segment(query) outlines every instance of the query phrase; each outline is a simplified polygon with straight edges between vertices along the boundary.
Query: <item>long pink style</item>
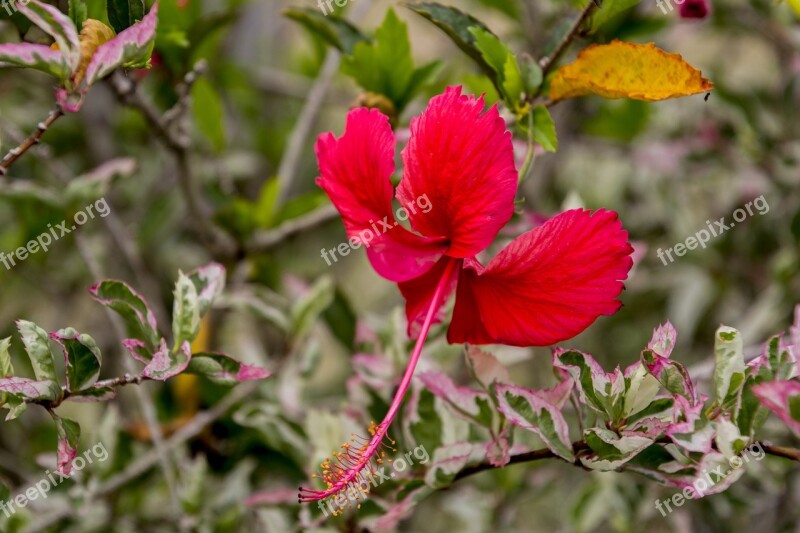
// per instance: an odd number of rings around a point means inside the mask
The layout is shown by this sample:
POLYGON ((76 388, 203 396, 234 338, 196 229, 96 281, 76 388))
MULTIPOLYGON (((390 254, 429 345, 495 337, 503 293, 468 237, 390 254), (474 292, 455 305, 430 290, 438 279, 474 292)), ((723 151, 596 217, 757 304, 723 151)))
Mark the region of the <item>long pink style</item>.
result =
POLYGON ((398 412, 410 384, 436 313, 441 303, 453 271, 460 261, 453 259, 448 259, 435 291, 407 367, 389 409, 382 422, 375 429, 368 443, 353 451, 350 444, 344 445, 345 452, 337 455, 338 464, 328 466, 329 472, 320 476, 329 485, 326 490, 315 490, 300 487, 299 501, 303 503, 321 500, 344 491, 351 490, 358 494, 367 492, 360 488, 365 479, 364 470, 371 467, 373 459, 382 446, 388 430, 398 412))

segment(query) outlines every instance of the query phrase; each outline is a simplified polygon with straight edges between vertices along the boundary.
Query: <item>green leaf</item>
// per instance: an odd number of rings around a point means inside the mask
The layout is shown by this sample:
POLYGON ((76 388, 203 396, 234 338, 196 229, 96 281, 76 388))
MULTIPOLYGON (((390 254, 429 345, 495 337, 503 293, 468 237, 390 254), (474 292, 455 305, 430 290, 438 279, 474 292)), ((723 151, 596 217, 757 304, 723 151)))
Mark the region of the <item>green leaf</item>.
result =
POLYGON ((96 301, 113 310, 121 316, 126 324, 128 335, 145 342, 150 353, 154 352, 158 345, 160 337, 157 331, 157 324, 153 314, 143 297, 123 282, 114 280, 105 280, 90 288, 89 292, 96 301))
POLYGON ((223 103, 220 94, 206 78, 200 77, 193 85, 191 90, 192 100, 193 116, 199 130, 210 142, 216 152, 220 152, 225 148, 226 140, 223 103))
POLYGON ((344 294, 337 288, 334 294, 334 298, 330 306, 323 312, 322 317, 329 327, 332 333, 342 344, 350 349, 355 349, 355 343, 358 318, 355 312, 344 294))
POLYGON ((325 16, 316 8, 289 8, 283 12, 284 16, 296 21, 305 27, 313 34, 319 37, 332 46, 345 53, 351 53, 355 45, 360 42, 370 40, 354 26, 345 20, 335 16, 325 16))
POLYGON ((651 374, 647 370, 643 364, 639 363, 634 372, 629 376, 625 376, 626 386, 623 417, 628 418, 649 407, 660 389, 660 382, 651 374))
POLYGON ((255 221, 258 227, 263 228, 271 228, 277 215, 276 210, 278 206, 277 200, 279 195, 279 182, 277 178, 271 178, 266 181, 261 189, 258 199, 255 204, 255 221))
MULTIPOLYGON (((407 26, 390 7, 382 24, 377 30, 373 42, 363 41, 355 44, 351 55, 346 55, 342 61, 342 72, 352 77, 364 90, 384 96, 391 100, 398 113, 402 111, 414 89, 411 84, 414 77, 423 79, 428 75, 427 71, 420 74, 415 72, 408 34, 407 26)), ((425 70, 431 70, 430 64, 425 70)))
POLYGON ((604 0, 600 9, 595 10, 591 18, 591 33, 595 32, 603 25, 624 11, 633 7, 640 3, 642 0, 604 0))
POLYGON ((14 375, 14 371, 9 351, 11 338, 10 337, 0 340, 0 378, 12 376, 14 375))
POLYGON ((63 418, 51 413, 56 423, 58 438, 58 471, 62 476, 67 476, 71 473, 73 460, 77 454, 77 450, 80 434, 80 428, 79 424, 71 420, 63 418))
POLYGON ((4 421, 10 421, 16 419, 24 413, 27 408, 27 404, 24 399, 18 396, 13 396, 9 395, 4 405, 5 408, 9 411, 4 421))
POLYGON ((500 412, 514 425, 537 434, 551 451, 560 457, 570 462, 574 462, 574 455, 569 435, 568 425, 560 410, 535 391, 511 385, 498 385, 496 388, 500 412))
POLYGON ((580 457, 583 465, 594 470, 603 471, 609 471, 616 470, 653 444, 653 440, 648 438, 636 435, 629 435, 619 436, 614 432, 604 428, 591 428, 584 431, 585 440, 595 455, 580 457))
POLYGON ((436 398, 432 392, 426 389, 422 389, 415 401, 409 402, 408 409, 409 416, 407 421, 409 433, 415 443, 423 446, 427 449, 436 449, 443 444, 445 422, 436 405, 436 398))
POLYGON ((107 0, 107 6, 108 16, 111 26, 118 35, 121 32, 144 18, 145 10, 144 0, 107 0))
POLYGON ((101 353, 94 339, 86 334, 79 334, 74 328, 64 328, 53 334, 52 338, 62 346, 64 352, 66 363, 67 388, 70 392, 83 390, 93 385, 99 377, 102 361, 101 353))
POLYGON ((200 303, 196 286, 188 276, 180 272, 178 281, 175 286, 174 294, 173 317, 173 328, 174 344, 173 351, 178 351, 184 342, 193 342, 200 330, 200 303))
POLYGON ((88 18, 88 8, 85 0, 69 0, 68 10, 70 19, 72 20, 76 28, 81 29, 85 20, 88 18))
MULTIPOLYGON (((14 371, 10 356, 9 350, 11 337, 0 340, 0 378, 10 377, 14 375, 14 371)), ((0 395, 0 407, 6 404, 8 394, 3 391, 0 395)))
POLYGON ((715 335, 715 348, 716 364, 714 378, 716 397, 723 409, 736 399, 744 381, 744 375, 745 369, 742 337, 740 332, 727 326, 720 326, 715 335))
POLYGON ((591 355, 574 350, 558 350, 554 353, 553 362, 555 367, 568 371, 575 382, 582 401, 603 416, 608 420, 618 420, 622 415, 624 408, 625 378, 619 367, 612 373, 605 373, 602 368, 591 355))
POLYGON ((55 359, 50 347, 49 338, 48 334, 41 328, 32 322, 22 320, 18 320, 17 326, 27 353, 29 357, 37 380, 40 381, 50 381, 58 383, 58 379, 55 367, 55 359))
POLYGON ((87 18, 95 19, 109 26, 111 26, 108 16, 107 0, 86 0, 87 10, 87 18))
POLYGON ((469 29, 475 27, 491 33, 488 27, 476 18, 452 7, 444 6, 435 2, 424 2, 408 6, 409 8, 434 24, 448 35, 457 46, 474 60, 487 76, 494 78, 496 74, 494 69, 485 60, 482 53, 476 46, 476 38, 469 29))
POLYGON ((475 46, 480 52, 485 62, 490 65, 495 74, 492 79, 498 91, 502 94, 509 108, 515 111, 524 90, 522 74, 516 57, 504 43, 492 33, 479 27, 470 27, 469 32, 475 37, 475 46))
POLYGON ((546 151, 553 152, 557 151, 558 147, 558 139, 555 124, 547 108, 543 105, 537 105, 532 109, 533 117, 533 134, 534 140, 540 144, 546 151))
POLYGON ((335 287, 332 278, 326 275, 322 277, 315 283, 307 294, 299 299, 292 307, 290 313, 292 324, 292 329, 294 337, 301 337, 305 335, 317 321, 322 312, 331 305, 334 299, 335 287))
POLYGON ((543 81, 543 72, 537 61, 527 54, 523 54, 520 59, 520 66, 525 93, 532 94, 537 93, 543 81))
POLYGON ((513 0, 478 0, 483 5, 495 9, 507 15, 513 19, 518 20, 519 14, 519 6, 517 1, 513 0))
POLYGON ((200 353, 193 354, 185 373, 205 376, 213 382, 225 386, 232 386, 244 381, 264 379, 270 375, 270 371, 251 365, 245 364, 225 354, 213 353, 200 353))

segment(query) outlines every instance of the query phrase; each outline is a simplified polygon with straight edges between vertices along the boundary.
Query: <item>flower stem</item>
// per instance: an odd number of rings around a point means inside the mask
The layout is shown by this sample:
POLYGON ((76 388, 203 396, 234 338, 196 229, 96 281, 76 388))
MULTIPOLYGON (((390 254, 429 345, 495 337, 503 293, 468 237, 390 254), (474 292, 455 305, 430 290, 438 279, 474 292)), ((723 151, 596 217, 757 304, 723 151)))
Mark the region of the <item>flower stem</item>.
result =
POLYGON ((441 304, 454 269, 459 264, 458 260, 448 258, 443 272, 433 296, 423 324, 402 379, 387 413, 382 421, 376 428, 368 444, 360 451, 357 459, 344 462, 345 470, 335 466, 333 476, 326 479, 328 486, 327 490, 321 491, 306 489, 301 487, 299 497, 300 502, 311 502, 323 499, 346 490, 362 481, 364 469, 368 468, 373 457, 379 450, 385 438, 389 427, 392 423, 398 412, 412 379, 423 348, 437 311, 441 304))

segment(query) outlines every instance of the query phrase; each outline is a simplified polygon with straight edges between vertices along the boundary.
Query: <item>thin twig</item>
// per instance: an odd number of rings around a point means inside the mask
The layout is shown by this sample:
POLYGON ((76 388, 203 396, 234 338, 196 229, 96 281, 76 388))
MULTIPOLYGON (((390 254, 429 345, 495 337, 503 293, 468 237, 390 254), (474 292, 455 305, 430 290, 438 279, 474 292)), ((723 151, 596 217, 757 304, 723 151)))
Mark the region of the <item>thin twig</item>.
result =
POLYGON ((264 230, 256 233, 250 241, 245 247, 246 251, 252 253, 261 253, 271 250, 289 238, 303 232, 314 228, 338 217, 338 212, 332 203, 321 208, 317 209, 306 215, 292 219, 284 223, 277 228, 269 230, 264 230))
MULTIPOLYGON (((97 390, 105 388, 115 388, 133 384, 137 385, 150 378, 140 375, 125 374, 124 376, 104 380, 95 382, 90 388, 81 390, 82 394, 89 390, 97 390)), ((73 392, 69 390, 66 386, 62 386, 60 396, 56 401, 34 399, 30 398, 25 398, 25 402, 40 405, 48 409, 55 409, 65 401, 74 396, 73 392)))
MULTIPOLYGON (((338 70, 342 55, 337 51, 332 49, 328 51, 320 72, 308 94, 307 99, 288 141, 286 150, 282 158, 277 172, 278 186, 278 192, 277 205, 282 205, 289 197, 300 164, 302 160, 303 149, 326 97, 334 76, 338 70)), ((364 16, 371 3, 367 0, 362 0, 356 4, 351 16, 351 21, 356 22, 364 16)))
POLYGON ((0 163, 0 176, 4 176, 12 165, 25 153, 31 148, 39 143, 46 132, 54 122, 65 114, 59 105, 50 113, 45 121, 39 123, 35 131, 18 146, 12 149, 5 155, 0 163))
POLYGON ((277 202, 280 206, 287 200, 291 192, 291 188, 302 159, 303 149, 322 105, 333 78, 338 70, 341 59, 341 55, 338 51, 331 49, 327 54, 320 73, 314 84, 288 141, 286 150, 282 158, 277 172, 278 180, 278 194, 277 202))
POLYGON ((589 1, 573 24, 570 29, 558 44, 550 56, 542 58, 539 63, 545 75, 557 61, 577 34, 583 23, 597 6, 593 0, 589 1))
POLYGON ((120 71, 116 71, 109 80, 111 85, 123 103, 140 111, 159 139, 173 155, 176 161, 178 182, 192 221, 202 239, 216 257, 220 258, 231 257, 235 252, 235 245, 231 238, 214 225, 211 220, 211 210, 204 202, 192 174, 189 157, 190 136, 182 126, 183 118, 189 108, 190 88, 205 67, 205 62, 199 62, 196 69, 187 74, 181 86, 177 89, 180 97, 178 103, 162 117, 157 108, 140 94, 135 83, 120 71))

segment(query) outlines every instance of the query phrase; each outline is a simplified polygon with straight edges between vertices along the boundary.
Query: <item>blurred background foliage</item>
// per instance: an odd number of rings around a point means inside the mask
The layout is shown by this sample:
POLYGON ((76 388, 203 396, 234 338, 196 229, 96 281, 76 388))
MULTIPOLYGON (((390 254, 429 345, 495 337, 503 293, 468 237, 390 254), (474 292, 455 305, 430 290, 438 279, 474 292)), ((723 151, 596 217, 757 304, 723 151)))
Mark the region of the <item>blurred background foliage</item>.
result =
MULTIPOLYGON (((139 168, 114 180, 105 194, 113 215, 92 221, 54 246, 8 270, 0 268, 0 338, 12 335, 16 318, 32 319, 50 331, 69 325, 95 336, 107 355, 108 377, 124 374, 123 352, 100 307, 92 303, 85 289, 96 280, 86 263, 94 261, 103 276, 122 279, 144 292, 159 319, 166 322, 175 274, 218 259, 229 269, 229 290, 204 327, 208 347, 272 369, 276 375, 171 452, 180 496, 173 504, 158 464, 115 488, 107 483, 151 448, 133 392, 124 390, 115 405, 93 404, 60 408, 84 427, 83 448, 102 440, 112 459, 7 520, 0 516, 0 527, 10 530, 107 531, 291 531, 301 527, 353 531, 371 528, 412 481, 384 486, 359 514, 319 523, 317 508, 296 505, 296 486, 307 483, 312 466, 386 410, 392 376, 399 375, 409 352, 398 290, 373 272, 362 252, 351 254, 329 267, 318 252, 345 241, 344 229, 313 180, 318 175, 312 146, 318 132, 341 132, 347 109, 365 97, 350 75, 368 75, 344 64, 323 40, 282 14, 288 8, 317 8, 310 2, 274 0, 161 0, 154 68, 130 74, 162 113, 181 100, 176 88, 201 59, 208 65, 191 90, 188 161, 193 178, 213 212, 213 221, 236 239, 235 252, 223 255, 205 245, 181 195, 179 163, 138 110, 122 105, 108 84, 95 86, 80 113, 61 119, 0 185, 0 250, 14 250, 66 216, 35 194, 38 188, 58 191, 73 178, 117 157, 133 157, 139 168), (357 352, 385 356, 384 368, 358 368, 351 360, 357 352), (12 179, 30 185, 28 193, 4 186, 12 179), (250 495, 265 490, 258 502, 244 503, 250 495)), ((587 97, 552 107, 560 150, 538 155, 530 178, 521 185, 519 211, 547 216, 572 206, 617 210, 638 251, 621 310, 563 345, 591 353, 609 369, 634 362, 657 325, 670 319, 680 335, 673 357, 688 365, 704 391, 713 368, 713 333, 721 322, 740 329, 753 357, 770 334, 786 329, 800 296, 800 24, 788 4, 762 0, 713 2, 713 14, 705 20, 684 20, 647 0, 611 18, 593 34, 579 37, 565 59, 587 44, 619 38, 677 52, 716 84, 712 94, 653 103, 587 97), (750 217, 710 243, 666 266, 656 257, 657 248, 668 248, 762 194, 770 212, 750 217)), ((405 521, 388 527, 406 531, 798 531, 799 467, 779 458, 748 465, 746 475, 727 492, 688 503, 664 519, 652 503, 673 493, 637 475, 586 472, 557 461, 530 463, 476 476, 421 499, 405 521)), ((489 80, 439 29, 401 5, 386 1, 352 0, 335 15, 349 16, 361 33, 371 35, 391 5, 407 28, 415 67, 429 66, 416 98, 408 98, 397 119, 400 135, 430 96, 455 83, 493 98, 489 80)), ((483 21, 517 54, 547 55, 581 7, 559 0, 453 0, 453 4, 483 21)), ((0 480, 16 489, 28 486, 54 465, 55 430, 44 412, 1 425, 0 480)), ((1 70, 0 75, 0 137, 3 153, 33 130, 54 106, 50 79, 29 71, 1 70)), ((175 383, 143 385, 155 400, 163 429, 169 436, 230 392, 198 378, 180 378, 175 383)), ((397 425, 398 450, 409 450, 432 434, 431 447, 470 431, 417 383, 419 400, 397 425)), ((494 349, 520 385, 542 387, 554 384, 549 349, 494 349)), ((443 369, 460 384, 470 381, 461 346, 446 346, 441 329, 427 347, 421 369, 443 369)), ((17 41, 26 24, 0 10, 0 41, 17 41)), ((772 418, 765 432, 783 445, 799 444, 772 418)), ((14 361, 25 369, 16 338, 14 361)), ((27 40, 45 39, 33 29, 27 40)))

